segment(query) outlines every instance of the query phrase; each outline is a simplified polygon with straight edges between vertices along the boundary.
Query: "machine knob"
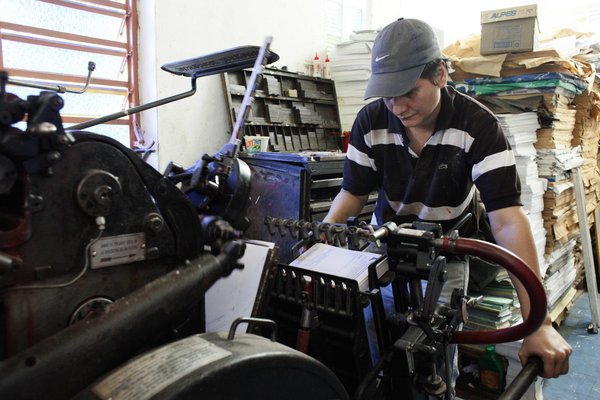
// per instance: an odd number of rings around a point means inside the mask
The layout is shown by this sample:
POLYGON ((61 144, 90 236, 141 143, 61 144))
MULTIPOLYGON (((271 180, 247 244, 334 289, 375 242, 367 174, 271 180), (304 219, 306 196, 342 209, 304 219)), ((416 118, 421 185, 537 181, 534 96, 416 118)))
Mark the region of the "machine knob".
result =
POLYGON ((110 214, 112 205, 116 197, 120 195, 122 191, 121 185, 118 178, 111 173, 101 170, 89 170, 81 180, 77 187, 76 198, 81 209, 87 214, 91 216, 106 216, 110 214))

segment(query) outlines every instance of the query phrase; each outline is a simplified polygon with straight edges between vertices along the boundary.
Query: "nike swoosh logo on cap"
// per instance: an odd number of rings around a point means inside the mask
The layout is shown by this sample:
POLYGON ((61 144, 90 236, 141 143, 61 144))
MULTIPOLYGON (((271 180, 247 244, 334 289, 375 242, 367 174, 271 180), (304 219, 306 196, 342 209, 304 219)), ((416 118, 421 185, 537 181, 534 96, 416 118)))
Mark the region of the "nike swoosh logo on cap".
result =
POLYGON ((390 56, 390 54, 388 54, 383 56, 377 57, 376 56, 375 62, 378 62, 390 56))

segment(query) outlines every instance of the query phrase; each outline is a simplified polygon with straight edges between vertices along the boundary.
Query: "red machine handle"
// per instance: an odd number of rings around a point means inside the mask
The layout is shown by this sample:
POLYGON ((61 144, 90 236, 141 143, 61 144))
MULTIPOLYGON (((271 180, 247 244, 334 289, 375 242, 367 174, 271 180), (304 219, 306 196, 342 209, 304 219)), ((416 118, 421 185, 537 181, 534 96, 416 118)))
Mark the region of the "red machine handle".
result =
POLYGON ((521 259, 513 253, 497 245, 476 239, 460 238, 453 240, 445 237, 441 239, 441 248, 451 253, 477 256, 496 263, 504 267, 518 279, 525 288, 530 301, 530 309, 528 317, 520 324, 509 328, 495 330, 459 331, 452 334, 450 343, 478 344, 501 343, 515 341, 525 337, 537 330, 544 320, 547 312, 547 303, 545 291, 540 280, 531 268, 521 259))

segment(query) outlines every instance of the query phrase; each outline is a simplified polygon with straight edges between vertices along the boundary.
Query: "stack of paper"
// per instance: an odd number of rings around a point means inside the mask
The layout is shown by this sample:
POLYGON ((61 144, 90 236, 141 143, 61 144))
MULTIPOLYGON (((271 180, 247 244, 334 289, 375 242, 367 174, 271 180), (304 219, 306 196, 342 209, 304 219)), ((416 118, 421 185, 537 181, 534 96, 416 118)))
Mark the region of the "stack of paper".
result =
POLYGON ((543 214, 545 227, 548 233, 546 253, 550 254, 558 247, 566 245, 569 240, 577 235, 578 231, 577 221, 578 223, 577 210, 573 206, 575 199, 573 184, 570 178, 556 182, 550 181, 546 192, 544 196, 545 208, 543 214))
POLYGON ((483 300, 468 308, 468 320, 465 324, 465 330, 481 330, 505 328, 511 326, 520 319, 520 308, 514 306, 513 299, 487 295, 483 295, 483 300))
POLYGON ((558 109, 549 117, 540 118, 542 122, 541 127, 537 132, 537 141, 535 145, 536 149, 569 149, 573 146, 571 144, 573 137, 573 131, 575 127, 575 120, 576 110, 572 109, 558 109))
MULTIPOLYGON (((469 321, 465 325, 465 329, 469 330, 491 329, 495 329, 513 326, 522 322, 520 311, 520 307, 515 289, 509 279, 506 271, 502 271, 497 277, 495 281, 485 287, 482 291, 484 297, 484 301, 475 307, 469 307, 468 312, 469 321), (486 317, 483 323, 480 323, 481 309, 488 314, 482 314, 486 317)), ((507 359, 508 365, 506 380, 507 384, 511 383, 522 368, 518 354, 518 352, 522 344, 522 340, 512 342, 496 344, 496 352, 507 359)), ((543 380, 538 378, 529 388, 521 399, 532 400, 543 400, 542 388, 543 380)), ((471 297, 475 294, 470 293, 471 297)))
POLYGON ((536 156, 535 147, 532 145, 537 141, 536 130, 540 128, 537 112, 526 112, 518 114, 498 114, 497 116, 505 134, 507 137, 516 156, 525 157, 536 156))
POLYGON ((515 156, 517 168, 522 187, 522 199, 526 213, 537 213, 542 211, 543 207, 543 203, 542 199, 543 195, 545 182, 539 178, 537 166, 535 161, 536 151, 534 144, 536 140, 536 131, 540 126, 538 119, 537 113, 532 112, 517 114, 509 114, 497 115, 504 132, 513 150, 515 156))
POLYGON ((568 179, 569 176, 568 171, 583 164, 583 159, 581 155, 581 148, 578 146, 573 148, 561 150, 553 149, 544 150, 538 149, 536 159, 539 175, 553 181, 568 179))
POLYGON ((594 91, 585 92, 580 95, 575 97, 574 102, 576 108, 575 125, 573 132, 573 138, 572 145, 581 147, 583 162, 580 170, 584 184, 587 211, 590 216, 600 202, 600 171, 598 167, 598 133, 600 129, 600 124, 598 120, 600 113, 600 83, 597 78, 594 83, 594 91))
POLYGON ((536 152, 534 145, 537 139, 536 132, 540 127, 537 112, 525 112, 517 114, 497 114, 498 119, 515 155, 517 170, 521 183, 521 200, 531 223, 532 232, 536 245, 539 263, 543 264, 544 260, 545 241, 546 233, 542 221, 542 212, 544 208, 543 197, 547 183, 546 179, 540 178, 538 172, 537 164, 535 160, 536 152))
MULTIPOLYGON (((578 234, 577 214, 569 170, 579 166, 583 163, 580 147, 573 138, 576 130, 577 112, 572 100, 583 91, 558 86, 551 97, 542 97, 542 102, 538 112, 541 127, 537 130, 537 140, 534 145, 537 151, 536 159, 540 176, 548 180, 547 190, 543 197, 543 217, 546 236, 544 254, 548 256, 554 252, 561 252, 566 243, 578 234)), ((548 260, 540 262, 540 267, 547 272, 544 281, 550 309, 574 283, 576 275, 575 262, 575 255, 571 247, 570 251, 566 250, 564 254, 567 259, 565 263, 548 265, 548 260)), ((536 246, 543 244, 536 239, 536 246)))
POLYGON ((545 228, 547 232, 546 241, 546 263, 541 271, 544 275, 544 283, 550 308, 563 296, 575 280, 576 276, 574 246, 575 240, 579 234, 577 210, 573 205, 575 201, 573 184, 570 178, 558 181, 550 181, 544 197, 545 207, 543 214, 545 228))
POLYGON ((548 263, 548 267, 545 272, 543 284, 547 294, 548 308, 551 310, 554 306, 573 284, 576 278, 575 259, 573 256, 574 249, 576 242, 572 239, 568 244, 558 249, 549 256, 548 263))
POLYGON ((371 51, 377 31, 359 31, 352 34, 349 41, 338 44, 331 58, 331 78, 335 81, 342 131, 350 131, 357 113, 368 101, 363 100, 366 85, 371 73, 371 51))
POLYGON ((456 87, 460 90, 474 96, 529 94, 536 94, 553 92, 558 88, 578 94, 582 93, 586 88, 586 82, 578 77, 570 73, 552 72, 546 72, 544 73, 526 73, 515 75, 503 75, 499 77, 488 77, 466 78, 460 81, 455 82, 456 87))
POLYGON ((388 269, 387 260, 380 254, 363 251, 357 251, 329 245, 321 243, 317 243, 311 247, 288 265, 311 271, 319 272, 334 276, 353 280, 357 282, 359 290, 364 291, 371 289, 369 286, 368 271, 371 264, 376 263, 376 270, 378 277, 382 276, 388 269))
MULTIPOLYGON (((546 249, 547 234, 546 230, 544 226, 543 213, 539 212, 540 213, 531 213, 527 214, 534 240, 538 258, 538 264, 540 269, 545 268, 546 261, 545 257, 546 249)), ((542 199, 542 209, 543 207, 543 197, 542 199)))
POLYGON ((482 290, 482 294, 510 299, 513 301, 514 305, 518 307, 518 299, 516 291, 513 286, 506 270, 502 270, 502 271, 498 273, 496 279, 489 284, 482 290))
POLYGON ((470 297, 482 296, 482 301, 468 307, 468 320, 465 324, 465 330, 497 329, 508 327, 520 322, 522 320, 520 306, 516 291, 510 280, 506 271, 502 270, 497 276, 495 280, 490 283, 479 292, 475 293, 469 292, 470 297))

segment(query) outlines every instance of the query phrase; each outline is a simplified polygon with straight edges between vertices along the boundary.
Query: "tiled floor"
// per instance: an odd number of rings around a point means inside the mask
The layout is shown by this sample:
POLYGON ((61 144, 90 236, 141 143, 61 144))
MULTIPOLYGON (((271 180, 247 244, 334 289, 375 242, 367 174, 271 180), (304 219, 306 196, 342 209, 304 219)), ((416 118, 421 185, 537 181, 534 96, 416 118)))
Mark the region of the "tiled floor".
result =
POLYGON ((573 348, 573 353, 570 359, 570 370, 568 374, 557 379, 545 380, 543 388, 544 400, 600 400, 600 335, 588 333, 587 328, 592 321, 588 294, 584 293, 577 301, 559 328, 560 332, 573 348))

